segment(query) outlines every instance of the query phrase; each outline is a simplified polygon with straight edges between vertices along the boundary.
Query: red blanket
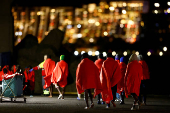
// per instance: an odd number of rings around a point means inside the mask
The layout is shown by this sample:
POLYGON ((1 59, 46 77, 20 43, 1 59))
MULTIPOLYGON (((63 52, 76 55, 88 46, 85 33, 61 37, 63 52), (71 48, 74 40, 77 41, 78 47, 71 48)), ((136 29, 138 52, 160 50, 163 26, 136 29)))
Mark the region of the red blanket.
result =
POLYGON ((142 81, 143 80, 150 79, 150 74, 149 69, 147 64, 144 60, 140 60, 139 63, 141 64, 143 71, 142 81))
POLYGON ((101 72, 100 77, 101 82, 103 91, 102 91, 101 95, 102 93, 102 97, 103 101, 107 102, 105 103, 110 103, 110 102, 113 98, 111 87, 115 86, 120 80, 122 76, 121 75, 120 66, 119 68, 118 62, 116 62, 113 58, 109 57, 103 62, 103 63, 101 72))
POLYGON ((65 87, 67 84, 68 70, 68 64, 63 60, 62 60, 56 64, 56 67, 55 67, 53 72, 52 75, 51 79, 52 83, 55 83, 53 84, 57 83, 60 87, 65 87))
POLYGON ((99 73, 98 69, 94 63, 94 62, 88 59, 89 58, 84 58, 79 64, 76 71, 76 87, 79 95, 80 94, 83 92, 84 92, 85 89, 90 89, 94 88, 95 89, 94 92, 94 98, 97 95, 102 91, 101 86, 99 75, 99 73))
POLYGON ((53 60, 49 59, 48 59, 44 62, 43 66, 45 70, 46 76, 44 78, 45 82, 44 89, 45 89, 51 85, 51 76, 53 71, 55 67, 55 62, 53 60))
POLYGON ((97 59, 95 62, 95 64, 97 67, 99 71, 99 73, 100 73, 102 65, 104 61, 104 59, 97 59))
POLYGON ((35 72, 33 71, 29 72, 29 67, 27 70, 26 68, 24 72, 25 78, 25 82, 29 82, 27 81, 29 80, 33 82, 35 82, 35 72))
POLYGON ((128 95, 132 94, 130 93, 135 93, 138 97, 139 95, 140 88, 142 73, 143 73, 142 70, 142 66, 138 63, 139 62, 135 60, 131 62, 127 65, 127 68, 125 76, 125 88, 124 86, 125 92, 125 96, 128 97, 128 95))
POLYGON ((7 74, 9 74, 10 76, 11 73, 9 69, 9 67, 10 66, 6 65, 2 68, 2 71, 0 71, 0 81, 2 81, 4 73, 3 70, 5 67, 7 70, 7 74))

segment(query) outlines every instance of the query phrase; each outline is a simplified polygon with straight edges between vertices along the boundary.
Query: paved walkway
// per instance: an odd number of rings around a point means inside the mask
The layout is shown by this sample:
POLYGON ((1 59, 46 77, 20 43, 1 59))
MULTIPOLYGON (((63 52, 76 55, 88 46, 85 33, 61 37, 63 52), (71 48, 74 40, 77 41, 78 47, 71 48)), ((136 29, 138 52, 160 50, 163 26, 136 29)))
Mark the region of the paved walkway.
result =
MULTIPOLYGON (((115 102, 117 106, 115 108, 111 106, 112 107, 108 109, 104 108, 107 106, 105 105, 98 105, 97 102, 97 98, 94 99, 94 104, 95 104, 94 108, 86 110, 84 109, 85 105, 85 103, 84 99, 78 100, 75 98, 78 96, 74 95, 70 95, 72 96, 67 95, 65 96, 65 100, 58 100, 57 98, 58 96, 56 95, 51 98, 42 96, 36 96, 32 97, 26 96, 27 100, 25 104, 23 98, 17 98, 15 103, 9 102, 5 102, 0 103, 0 113, 106 113, 104 112, 110 113, 114 112, 115 113, 130 113, 134 112, 147 113, 162 113, 162 112, 166 113, 170 113, 170 97, 168 96, 149 96, 147 99, 147 105, 145 106, 141 106, 141 108, 140 110, 132 111, 130 109, 132 105, 133 101, 133 97, 125 98, 125 105, 119 105, 119 102, 115 102)), ((7 100, 5 101, 10 101, 10 99, 8 98, 2 98, 7 100)))

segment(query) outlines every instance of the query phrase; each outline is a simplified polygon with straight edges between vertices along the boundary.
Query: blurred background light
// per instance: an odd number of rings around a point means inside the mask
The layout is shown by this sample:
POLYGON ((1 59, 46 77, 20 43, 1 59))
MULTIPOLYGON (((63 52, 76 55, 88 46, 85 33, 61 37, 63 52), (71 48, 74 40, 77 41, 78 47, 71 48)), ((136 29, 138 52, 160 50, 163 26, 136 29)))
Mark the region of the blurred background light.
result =
POLYGON ((93 40, 95 39, 91 38, 90 37, 89 42, 93 43, 95 41, 93 40))
POLYGON ((122 10, 122 13, 125 14, 126 14, 126 10, 122 10))
POLYGON ((99 51, 95 51, 95 54, 96 56, 99 55, 99 51))
POLYGON ((127 56, 127 51, 124 51, 123 54, 125 56, 127 56))
POLYGON ((78 23, 77 28, 81 28, 81 25, 79 24, 78 23))
POLYGON ((158 3, 154 3, 155 8, 156 7, 159 7, 161 5, 158 3))
POLYGON ((89 55, 91 56, 92 55, 92 51, 89 51, 88 54, 89 55))
POLYGON ((114 11, 114 7, 109 7, 110 12, 111 11, 114 11))
POLYGON ((80 53, 77 51, 75 51, 74 54, 76 56, 80 53))
POLYGON ((81 55, 86 52, 84 50, 83 52, 82 50, 81 55))
POLYGON ((103 52, 103 56, 106 57, 107 55, 107 53, 105 52, 103 52))
POLYGON ((137 50, 135 53, 138 57, 139 53, 137 50))
POLYGON ((112 55, 115 56, 116 54, 115 50, 114 52, 113 50, 112 55))
POLYGON ((163 51, 167 51, 167 47, 165 47, 167 46, 163 47, 163 51))
POLYGON ((163 56, 163 52, 161 50, 159 53, 160 56, 163 56))
POLYGON ((109 35, 108 34, 105 30, 104 35, 105 36, 109 35))
POLYGON ((148 56, 151 56, 151 52, 149 50, 147 53, 148 56))

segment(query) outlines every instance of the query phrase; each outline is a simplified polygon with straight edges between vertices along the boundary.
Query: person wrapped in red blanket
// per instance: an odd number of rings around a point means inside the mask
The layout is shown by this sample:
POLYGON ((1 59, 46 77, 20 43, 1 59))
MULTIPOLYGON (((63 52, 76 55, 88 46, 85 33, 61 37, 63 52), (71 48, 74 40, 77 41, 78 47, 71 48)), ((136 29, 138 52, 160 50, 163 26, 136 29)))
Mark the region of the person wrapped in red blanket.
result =
POLYGON ((44 67, 46 76, 44 78, 45 82, 44 89, 49 88, 50 96, 48 97, 52 97, 52 84, 51 79, 52 73, 55 67, 55 60, 54 62, 51 58, 51 56, 47 55, 47 58, 44 63, 43 66, 44 67))
POLYGON ((120 80, 122 76, 121 73, 120 68, 118 62, 116 62, 113 58, 112 53, 108 53, 107 56, 107 58, 103 63, 100 75, 100 77, 102 88, 103 90, 101 94, 102 96, 103 102, 104 100, 107 104, 106 108, 109 108, 110 106, 110 100, 111 102, 115 108, 116 106, 116 104, 114 102, 116 98, 117 84, 120 80))
MULTIPOLYGON (((101 68, 104 61, 104 58, 102 53, 100 53, 97 60, 95 61, 95 65, 96 65, 99 71, 99 74, 101 72, 101 68)), ((101 99, 101 94, 98 94, 98 102, 96 103, 101 104, 100 97, 101 99)), ((105 104, 104 100, 103 102, 102 100, 102 104, 105 104)))
POLYGON ((138 98, 140 90, 141 78, 143 73, 142 70, 142 66, 139 64, 138 59, 136 54, 132 54, 129 59, 129 60, 126 71, 125 78, 124 91, 125 89, 125 95, 128 99, 128 95, 132 95, 132 96, 134 99, 134 103, 131 109, 131 110, 135 110, 136 109, 135 106, 138 101, 138 110, 140 107, 140 101, 139 103, 138 98))
POLYGON ((93 97, 91 93, 91 89, 94 89, 94 97, 99 94, 102 90, 100 81, 98 68, 96 66, 93 61, 92 61, 88 58, 88 54, 87 53, 83 53, 81 62, 78 65, 76 72, 76 86, 78 94, 80 94, 84 92, 85 92, 85 95, 86 105, 85 109, 89 109, 88 98, 88 93, 91 101, 91 107, 90 105, 91 109, 94 105, 93 101, 93 97))
POLYGON ((143 101, 143 104, 146 105, 146 101, 147 91, 147 86, 149 82, 150 76, 150 74, 149 69, 147 64, 143 58, 143 56, 142 55, 138 55, 139 63, 141 64, 143 71, 143 75, 141 79, 141 84, 140 88, 139 101, 142 102, 143 101), (142 99, 143 96, 143 100, 142 99))
POLYGON ((9 69, 9 67, 10 66, 6 65, 2 68, 2 71, 0 71, 0 81, 2 82, 3 77, 4 73, 3 69, 4 70, 5 68, 7 72, 6 73, 7 75, 11 75, 11 73, 9 69))
POLYGON ((64 99, 65 88, 67 84, 67 79, 69 70, 68 69, 68 64, 64 61, 65 55, 61 55, 60 57, 60 61, 58 63, 57 61, 56 67, 55 67, 53 72, 52 75, 51 80, 53 84, 54 84, 57 89, 59 93, 59 95, 58 99, 64 99), (62 87, 62 94, 60 91, 59 86, 62 87))
POLYGON ((28 91, 30 95, 30 97, 34 97, 33 96, 35 85, 35 75, 34 71, 28 71, 32 68, 30 65, 29 67, 25 69, 24 73, 25 77, 25 84, 26 82, 28 86, 27 86, 29 91, 28 91))

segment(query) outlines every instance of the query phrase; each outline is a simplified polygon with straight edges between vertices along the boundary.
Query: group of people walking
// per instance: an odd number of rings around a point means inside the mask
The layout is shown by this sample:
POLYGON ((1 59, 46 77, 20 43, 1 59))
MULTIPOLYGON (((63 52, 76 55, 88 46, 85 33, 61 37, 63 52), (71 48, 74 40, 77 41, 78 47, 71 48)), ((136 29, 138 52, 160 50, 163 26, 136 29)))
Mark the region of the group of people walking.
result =
POLYGON ((90 60, 87 53, 82 54, 82 59, 77 68, 76 73, 76 87, 79 95, 84 92, 85 95, 86 105, 85 109, 88 109, 94 107, 93 98, 94 97, 98 95, 98 104, 105 103, 107 104, 106 108, 110 108, 110 102, 115 108, 116 106, 115 101, 116 97, 116 93, 120 93, 121 100, 120 104, 125 104, 124 99, 125 96, 127 99, 130 94, 134 98, 134 102, 132 107, 131 110, 132 110, 136 109, 135 107, 137 104, 138 108, 137 109, 139 109, 142 101, 141 96, 143 95, 144 96, 143 102, 146 106, 146 93, 144 95, 141 93, 147 92, 145 90, 143 86, 144 86, 144 81, 150 78, 149 74, 149 70, 147 65, 145 61, 142 59, 142 55, 138 55, 134 54, 131 55, 127 64, 126 65, 125 58, 126 57, 122 57, 119 59, 115 59, 112 55, 112 53, 108 53, 105 61, 102 56, 103 55, 99 55, 97 60, 94 62, 90 60), (91 101, 91 105, 89 107, 88 101, 88 97, 89 96, 91 101), (92 96, 91 90, 94 89, 94 95, 92 96), (101 96, 102 98, 102 102, 100 101, 101 96))
MULTIPOLYGON (((52 97, 52 86, 54 85, 57 90, 58 90, 59 94, 58 100, 59 99, 64 99, 65 87, 67 84, 68 68, 68 64, 64 61, 65 55, 61 55, 60 57, 60 61, 56 63, 50 58, 52 57, 48 55, 44 55, 44 61, 39 64, 39 65, 32 68, 31 66, 27 67, 25 67, 24 73, 19 75, 24 75, 24 79, 23 84, 24 84, 23 88, 24 94, 26 90, 27 91, 26 93, 30 94, 30 97, 34 97, 32 95, 34 91, 35 85, 35 75, 34 70, 42 69, 42 79, 43 91, 44 93, 42 94, 49 94, 49 97, 52 97), (62 92, 60 91, 60 87, 62 88, 62 92)), ((20 70, 18 66, 14 65, 14 67, 13 65, 10 72, 9 67, 10 66, 4 66, 0 72, 0 79, 1 83, 3 78, 8 76, 13 77, 17 74, 22 73, 17 71, 20 70)))
MULTIPOLYGON (((81 62, 78 64, 76 72, 76 85, 78 96, 80 99, 83 92, 85 96, 86 105, 85 109, 93 108, 94 106, 93 98, 97 96, 98 104, 107 104, 106 108, 110 108, 110 102, 115 108, 116 106, 115 101, 116 97, 116 93, 120 94, 121 100, 120 104, 125 104, 124 100, 125 96, 127 99, 130 94, 134 98, 134 102, 131 110, 134 110, 137 105, 139 110, 142 101, 146 106, 146 93, 145 86, 146 80, 150 79, 149 71, 148 67, 146 63, 143 59, 142 55, 131 54, 129 60, 127 64, 124 56, 120 58, 116 56, 114 60, 112 53, 108 53, 105 60, 102 54, 100 54, 95 62, 89 59, 88 53, 83 53, 81 58, 81 62), (89 105, 88 101, 88 97, 90 97, 91 104, 89 105), (92 91, 95 93, 92 95, 92 91), (142 100, 142 95, 144 98, 142 100)), ((60 55, 60 61, 56 63, 51 58, 49 55, 44 55, 44 61, 37 66, 33 67, 26 67, 24 72, 25 78, 24 82, 29 84, 29 88, 32 94, 34 90, 35 84, 35 75, 34 70, 42 69, 42 83, 44 92, 49 92, 49 97, 52 97, 52 86, 54 85, 58 91, 59 95, 58 99, 64 99, 65 88, 67 84, 67 79, 69 70, 68 69, 68 64, 64 61, 65 55, 60 55), (62 92, 60 91, 60 87, 62 88, 62 92)), ((10 72, 8 66, 3 67, 2 71, 0 73, 1 77, 6 74, 10 75, 15 73, 19 69, 15 64, 10 72)), ((27 85, 26 83, 23 89, 24 90, 27 85)), ((2 78, 0 78, 0 81, 2 81, 2 78)))

